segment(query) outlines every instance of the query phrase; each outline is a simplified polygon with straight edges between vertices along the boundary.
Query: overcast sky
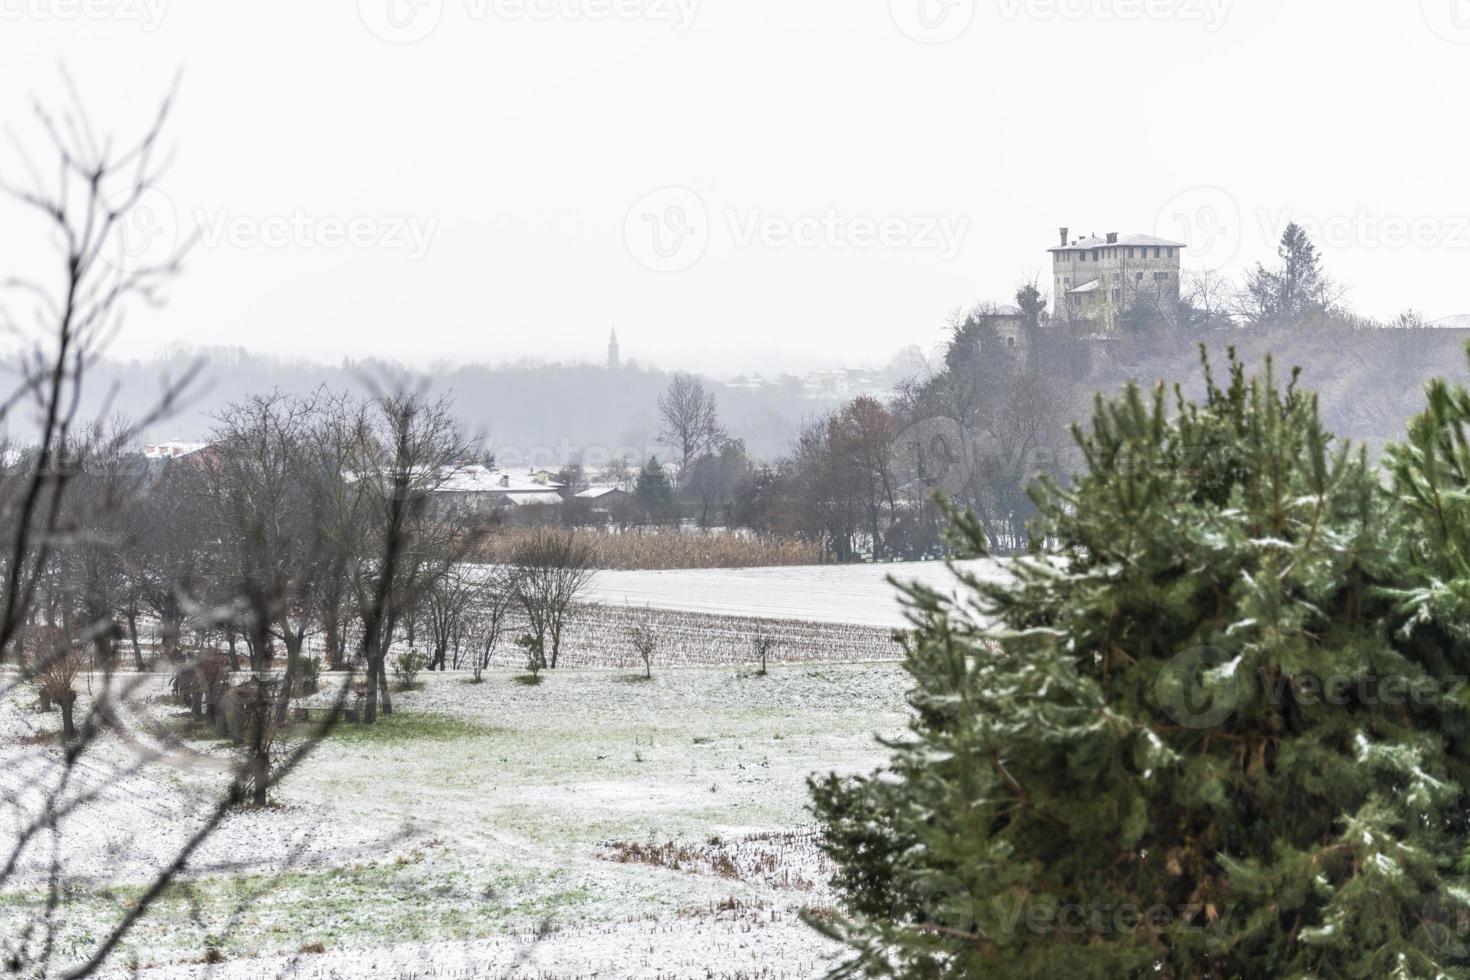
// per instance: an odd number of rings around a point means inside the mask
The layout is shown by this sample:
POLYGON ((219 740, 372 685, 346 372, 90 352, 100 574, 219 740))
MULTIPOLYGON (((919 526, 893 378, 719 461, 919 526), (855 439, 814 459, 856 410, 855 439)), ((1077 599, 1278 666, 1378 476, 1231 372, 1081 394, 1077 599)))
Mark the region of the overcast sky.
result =
MULTIPOLYGON (((1020 279, 1044 272, 1058 229, 1162 233, 1197 246, 1185 264, 1236 270, 1268 254, 1291 217, 1324 234, 1326 261, 1361 312, 1388 316, 1411 304, 1432 317, 1470 310, 1470 202, 1465 178, 1470 142, 1461 114, 1470 50, 1470 1, 1456 0, 718 0, 0 0, 0 116, 32 138, 27 93, 60 100, 59 62, 71 68, 100 126, 135 134, 178 69, 185 75, 170 136, 178 157, 131 248, 145 252, 198 225, 201 240, 165 311, 133 314, 115 350, 146 355, 181 340, 327 358, 374 353, 408 360, 597 359, 615 322, 627 357, 720 373, 883 362, 905 344, 933 345, 950 310, 982 300, 1008 301, 1020 279)), ((8 203, 0 213, 0 261, 21 268, 45 241, 8 203)))

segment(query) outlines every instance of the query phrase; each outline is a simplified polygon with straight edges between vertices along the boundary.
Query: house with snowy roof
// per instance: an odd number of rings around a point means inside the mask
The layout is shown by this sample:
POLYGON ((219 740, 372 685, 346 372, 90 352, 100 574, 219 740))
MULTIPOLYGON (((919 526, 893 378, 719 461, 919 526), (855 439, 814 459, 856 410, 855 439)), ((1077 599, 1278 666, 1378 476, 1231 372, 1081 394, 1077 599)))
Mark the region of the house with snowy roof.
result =
POLYGON ((515 474, 476 464, 447 470, 434 493, 435 507, 442 513, 452 512, 461 515, 479 515, 488 516, 515 511, 533 512, 541 508, 560 508, 563 502, 560 485, 538 473, 515 474))

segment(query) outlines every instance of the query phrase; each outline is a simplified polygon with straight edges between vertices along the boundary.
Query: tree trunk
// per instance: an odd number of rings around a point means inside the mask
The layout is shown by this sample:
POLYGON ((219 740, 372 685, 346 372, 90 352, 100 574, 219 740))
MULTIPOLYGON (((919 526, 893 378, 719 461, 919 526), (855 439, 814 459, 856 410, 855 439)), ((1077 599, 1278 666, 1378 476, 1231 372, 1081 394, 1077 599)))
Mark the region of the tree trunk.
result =
POLYGON ((367 655, 368 667, 367 672, 366 695, 362 720, 364 724, 375 724, 377 717, 377 702, 378 676, 382 670, 381 658, 369 651, 367 655))
POLYGON ((129 636, 135 660, 135 668, 140 674, 146 670, 138 634, 137 621, 137 608, 130 607, 126 613, 129 636))
POLYGON ((74 707, 77 696, 74 691, 66 691, 59 700, 62 717, 63 737, 69 740, 77 737, 77 731, 74 722, 74 707))
POLYGON ((262 753, 257 752, 252 758, 249 763, 252 791, 251 806, 258 809, 265 808, 268 804, 268 785, 269 781, 268 760, 262 753))
POLYGON ((387 671, 380 667, 379 672, 379 691, 381 696, 382 706, 382 714, 386 717, 391 716, 393 712, 392 700, 387 678, 387 671))

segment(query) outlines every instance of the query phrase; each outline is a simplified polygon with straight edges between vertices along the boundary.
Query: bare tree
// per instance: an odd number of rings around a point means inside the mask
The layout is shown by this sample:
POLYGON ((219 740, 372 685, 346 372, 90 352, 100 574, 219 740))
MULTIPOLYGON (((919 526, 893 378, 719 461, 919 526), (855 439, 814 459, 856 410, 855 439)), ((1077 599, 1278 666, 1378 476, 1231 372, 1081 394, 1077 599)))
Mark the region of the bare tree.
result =
POLYGON ((234 573, 228 590, 250 598, 250 607, 265 612, 266 621, 243 623, 249 643, 252 669, 257 673, 269 666, 268 655, 272 639, 279 638, 286 647, 288 680, 296 675, 297 664, 315 613, 314 591, 321 579, 318 564, 327 551, 321 546, 319 521, 307 471, 321 463, 311 452, 311 431, 317 422, 315 401, 273 394, 252 397, 230 407, 219 418, 210 458, 202 469, 204 489, 212 506, 218 535, 228 548, 234 573))
POLYGON ((437 575, 425 595, 423 605, 425 617, 434 648, 427 664, 428 669, 443 671, 450 669, 449 650, 453 648, 452 669, 459 670, 461 644, 469 626, 469 621, 482 594, 482 584, 474 575, 459 567, 449 567, 437 575))
MULTIPOLYGON (((36 446, 16 468, 7 466, 0 492, 0 661, 20 662, 17 676, 0 681, 0 699, 7 699, 16 684, 43 678, 66 711, 72 705, 71 737, 24 771, 25 787, 0 801, 12 829, 0 854, 0 890, 8 888, 26 864, 48 868, 44 901, 0 938, 0 964, 18 976, 82 978, 101 972, 123 941, 247 793, 251 778, 247 764, 237 767, 222 793, 202 809, 191 831, 114 917, 96 922, 83 946, 61 950, 56 941, 75 891, 62 862, 71 819, 98 802, 115 777, 93 757, 103 732, 119 730, 120 708, 142 678, 121 676, 112 656, 101 657, 101 677, 91 680, 89 701, 80 705, 71 684, 79 651, 113 628, 111 609, 102 612, 103 603, 57 586, 58 556, 107 532, 117 501, 104 492, 72 496, 98 443, 79 423, 77 414, 87 375, 128 306, 158 302, 160 287, 178 271, 181 251, 153 263, 130 262, 121 236, 159 176, 158 142, 173 99, 171 93, 140 142, 120 148, 95 132, 68 77, 68 104, 58 118, 37 104, 35 111, 54 158, 39 167, 15 138, 26 183, 0 179, 0 190, 39 217, 60 252, 60 274, 54 282, 17 278, 0 279, 0 326, 34 342, 18 364, 18 384, 0 403, 0 421, 13 428, 18 407, 33 408, 36 446), (35 617, 42 588, 51 591, 51 617, 62 638, 22 651, 22 631, 35 617)), ((120 445, 172 409, 189 378, 166 380, 155 407, 116 435, 120 445)), ((306 758, 315 742, 308 739, 292 749, 266 777, 272 784, 306 758)), ((141 752, 135 770, 158 756, 141 752)))
POLYGON ((714 452, 727 435, 719 420, 716 398, 695 375, 680 373, 675 375, 666 391, 658 397, 657 407, 660 424, 659 440, 679 453, 681 482, 686 479, 693 461, 714 452))
POLYGON ((516 573, 512 568, 498 567, 491 570, 480 584, 477 601, 474 607, 475 627, 478 639, 474 668, 474 682, 480 683, 507 625, 510 613, 517 599, 516 573))
POLYGON ((644 614, 635 620, 628 630, 628 638, 645 667, 645 679, 651 679, 651 664, 656 654, 659 643, 659 637, 653 624, 651 612, 646 610, 644 614))
POLYGON ((513 552, 512 561, 515 571, 515 594, 530 624, 532 637, 545 656, 549 650, 548 668, 555 669, 558 665, 562 634, 569 611, 573 603, 590 582, 594 574, 592 549, 572 531, 542 528, 532 533, 513 552))
POLYGON ((768 672, 768 657, 775 647, 776 643, 774 638, 765 634, 759 634, 752 639, 753 652, 760 664, 759 675, 764 677, 768 672))
POLYGON ((354 477, 367 487, 365 533, 374 543, 353 581, 362 613, 362 652, 367 664, 367 697, 363 721, 374 723, 380 696, 385 714, 392 710, 384 664, 396 629, 443 571, 453 564, 444 558, 454 550, 467 551, 473 541, 464 529, 434 510, 430 498, 472 453, 460 433, 446 400, 430 402, 416 392, 400 392, 377 397, 370 425, 361 433, 354 463, 354 477))

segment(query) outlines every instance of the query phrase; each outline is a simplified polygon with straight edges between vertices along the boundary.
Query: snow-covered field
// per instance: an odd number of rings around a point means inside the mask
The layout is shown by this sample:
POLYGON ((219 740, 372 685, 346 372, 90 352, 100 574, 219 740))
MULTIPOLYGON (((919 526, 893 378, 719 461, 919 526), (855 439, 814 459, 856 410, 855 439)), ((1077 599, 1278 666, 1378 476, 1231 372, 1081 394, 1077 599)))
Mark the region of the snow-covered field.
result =
MULTIPOLYGON (((814 843, 805 782, 812 772, 869 770, 885 756, 874 734, 896 735, 905 722, 902 673, 895 664, 781 666, 765 677, 733 668, 656 669, 652 682, 618 671, 558 670, 537 687, 519 683, 512 672, 491 672, 480 686, 457 674, 430 676, 421 690, 398 694, 394 719, 376 728, 343 727, 277 790, 273 808, 234 816, 198 857, 185 887, 175 888, 129 938, 116 964, 136 960, 146 977, 456 976, 572 978, 807 977, 820 975, 834 949, 798 918, 803 910, 828 908, 827 869, 814 843)), ((136 897, 138 885, 182 841, 220 777, 203 765, 151 762, 115 782, 108 775, 137 767, 129 741, 107 735, 82 780, 107 789, 67 822, 62 870, 73 880, 59 955, 76 956, 136 897)), ((0 844, 26 798, 25 785, 55 766, 57 749, 36 739, 58 716, 37 714, 16 695, 0 708, 0 762, 7 812, 0 813, 0 844)), ((0 897, 0 932, 11 928, 41 907, 47 846, 0 897)), ((186 711, 166 698, 160 678, 139 691, 134 729, 183 727, 186 711)), ((204 761, 232 750, 195 732, 188 746, 204 761)))
MULTIPOLYGON (((956 579, 945 562, 911 562, 907 563, 658 571, 602 571, 596 575, 585 601, 610 605, 640 607, 698 613, 843 624, 890 629, 907 626, 897 592, 888 579, 920 582, 936 590, 953 593, 956 579)), ((1004 575, 1001 562, 985 560, 959 563, 960 567, 988 579, 1004 575)))

